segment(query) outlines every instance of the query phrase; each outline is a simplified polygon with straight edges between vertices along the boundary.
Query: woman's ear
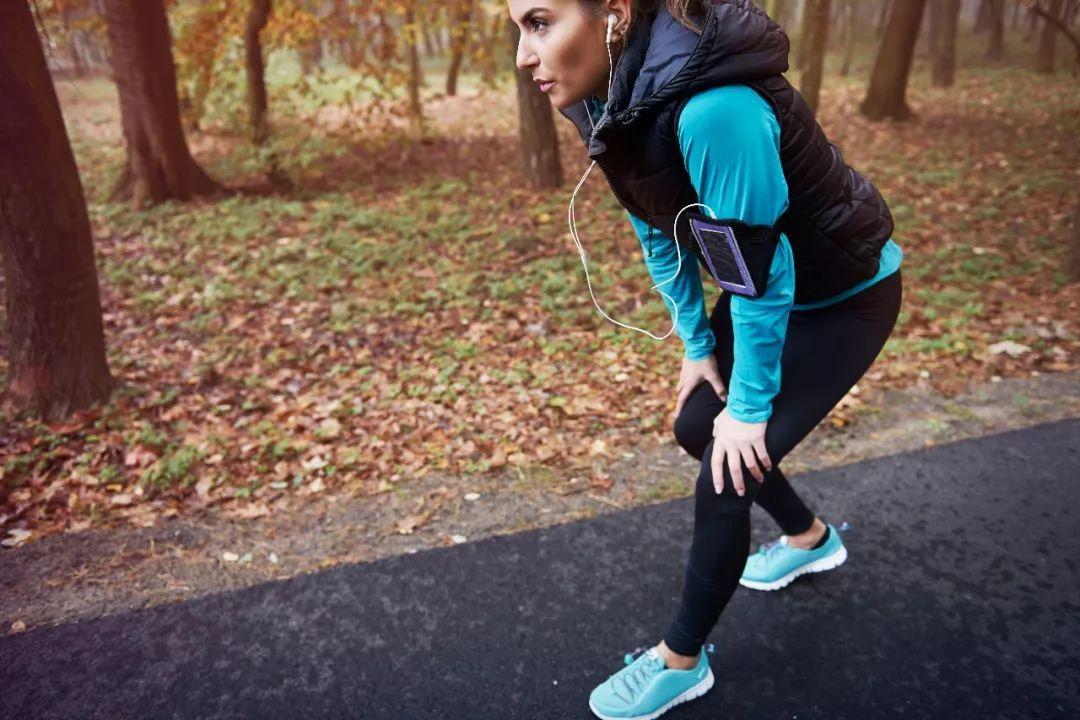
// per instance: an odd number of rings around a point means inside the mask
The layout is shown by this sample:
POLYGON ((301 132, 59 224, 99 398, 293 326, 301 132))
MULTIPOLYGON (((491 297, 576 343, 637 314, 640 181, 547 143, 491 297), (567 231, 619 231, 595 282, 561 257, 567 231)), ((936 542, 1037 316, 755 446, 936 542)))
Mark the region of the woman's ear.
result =
POLYGON ((617 41, 624 40, 626 36, 630 18, 630 13, 632 9, 632 0, 617 0, 609 5, 609 16, 614 14, 616 18, 611 33, 611 41, 617 41))

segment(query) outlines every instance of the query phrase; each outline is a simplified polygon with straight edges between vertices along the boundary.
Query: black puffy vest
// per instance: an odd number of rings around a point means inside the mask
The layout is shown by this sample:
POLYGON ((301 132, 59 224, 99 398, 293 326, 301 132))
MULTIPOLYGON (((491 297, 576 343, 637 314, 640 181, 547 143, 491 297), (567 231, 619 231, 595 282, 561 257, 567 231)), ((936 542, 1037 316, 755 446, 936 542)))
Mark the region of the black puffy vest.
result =
MULTIPOLYGON (((719 85, 746 84, 770 102, 780 125, 780 158, 789 191, 789 207, 776 223, 790 240, 796 275, 794 303, 810 303, 836 295, 876 275, 881 249, 893 233, 893 219, 886 202, 872 183, 845 163, 839 149, 828 140, 802 97, 781 74, 788 69, 789 40, 781 28, 750 0, 710 0, 705 18, 693 18, 702 31, 700 36, 673 19, 662 0, 658 11, 636 17, 616 67, 605 113, 593 127, 583 101, 559 111, 576 124, 591 157, 601 167, 617 200, 626 209, 669 237, 674 237, 674 217, 683 206, 699 201, 685 167, 677 138, 678 116, 694 94, 719 85)), ((687 216, 690 211, 705 212, 699 205, 681 214, 678 239, 704 262, 690 232, 687 216)))

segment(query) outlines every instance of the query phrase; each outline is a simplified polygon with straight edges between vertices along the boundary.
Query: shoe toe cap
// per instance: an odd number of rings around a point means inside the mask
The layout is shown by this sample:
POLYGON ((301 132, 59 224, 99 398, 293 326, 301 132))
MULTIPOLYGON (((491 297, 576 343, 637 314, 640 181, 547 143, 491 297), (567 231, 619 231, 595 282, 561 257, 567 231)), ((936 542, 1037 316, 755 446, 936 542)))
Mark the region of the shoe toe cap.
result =
POLYGON ((626 712, 628 708, 624 701, 615 695, 609 679, 597 686, 592 692, 589 697, 589 702, 592 707, 607 716, 614 717, 618 717, 626 712))

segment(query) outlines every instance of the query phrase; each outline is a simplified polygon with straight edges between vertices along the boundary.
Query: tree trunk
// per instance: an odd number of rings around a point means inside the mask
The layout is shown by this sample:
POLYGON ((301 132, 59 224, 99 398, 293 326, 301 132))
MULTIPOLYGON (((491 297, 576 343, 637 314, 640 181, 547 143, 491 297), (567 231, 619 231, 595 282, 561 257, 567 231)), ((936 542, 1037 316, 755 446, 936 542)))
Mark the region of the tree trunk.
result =
POLYGON ((1066 27, 1070 28, 1074 25, 1077 15, 1080 14, 1080 0, 1068 0, 1064 14, 1064 23, 1066 27))
POLYGON ((809 50, 810 25, 813 13, 810 12, 808 6, 812 0, 804 0, 804 4, 799 31, 799 40, 795 49, 795 69, 801 73, 805 73, 809 50))
POLYGON ((1070 282, 1080 282, 1080 201, 1077 201, 1072 224, 1072 230, 1070 242, 1070 249, 1068 263, 1068 277, 1070 282))
MULTIPOLYGON (((261 42, 261 34, 268 23, 272 9, 271 0, 252 0, 244 27, 245 63, 247 83, 247 99, 250 135, 253 143, 258 146, 265 146, 270 134, 264 60, 261 42)), ((289 187, 291 183, 286 172, 282 169, 276 150, 272 147, 264 153, 263 168, 270 183, 277 188, 282 189, 289 187)))
POLYGON ((989 30, 992 22, 992 15, 991 0, 977 0, 976 10, 973 28, 974 34, 980 34, 989 30))
MULTIPOLYGON (((498 46, 506 16, 495 12, 487 23, 484 22, 485 16, 481 14, 481 30, 479 34, 482 39, 484 48, 493 48, 498 46)), ((496 55, 494 51, 488 50, 483 54, 480 64, 481 83, 489 87, 494 85, 496 73, 496 55)))
POLYGON ((267 96, 264 67, 260 34, 268 22, 271 10, 271 0, 251 0, 244 31, 245 53, 245 63, 247 79, 247 100, 250 131, 253 142, 258 145, 264 144, 267 139, 269 132, 267 117, 267 96))
POLYGON ((103 0, 112 61, 119 96, 122 121, 128 158, 122 178, 115 191, 115 197, 129 197, 136 208, 170 199, 188 200, 197 195, 217 192, 221 189, 195 162, 191 156, 181 127, 170 35, 162 0, 103 0))
POLYGON ((940 50, 939 46, 942 4, 942 0, 927 0, 927 21, 925 24, 926 33, 925 31, 927 54, 932 65, 935 63, 940 50))
POLYGON ((454 97, 457 93, 457 86, 458 78, 468 40, 468 34, 471 23, 472 7, 474 0, 455 0, 451 17, 451 31, 450 60, 446 80, 446 95, 454 97))
POLYGON ((442 2, 433 8, 426 5, 426 13, 424 3, 414 9, 414 14, 417 18, 418 26, 416 33, 417 42, 423 44, 423 56, 429 58, 435 57, 436 49, 430 32, 431 28, 439 28, 442 24, 442 2))
POLYGON ((1005 58, 1004 35, 1004 0, 989 0, 990 8, 990 34, 989 43, 986 55, 986 59, 996 61, 1005 58))
POLYGON ((71 28, 71 24, 73 10, 72 6, 66 4, 62 7, 61 14, 61 18, 65 40, 67 44, 71 65, 71 74, 75 77, 83 77, 86 73, 86 67, 78 47, 77 35, 71 28))
POLYGON ((299 56, 301 68, 301 74, 305 77, 309 76, 321 65, 323 58, 323 53, 322 42, 319 37, 315 37, 303 45, 299 51, 299 56))
POLYGON ((3 252, 10 371, 4 398, 17 410, 30 410, 46 420, 58 420, 74 411, 108 399, 115 382, 109 372, 105 351, 100 295, 90 227, 82 187, 56 95, 29 6, 22 0, 0 2, 0 117, 0 221, 0 248, 3 252))
POLYGON ((219 48, 224 38, 223 24, 227 18, 229 8, 223 5, 217 6, 208 4, 201 7, 189 32, 200 38, 200 44, 204 47, 203 51, 196 54, 188 71, 190 86, 185 90, 184 86, 180 87, 179 100, 182 124, 189 132, 198 130, 205 111, 205 104, 213 83, 213 71, 219 48))
POLYGON ((830 0, 808 0, 804 11, 808 20, 804 22, 805 44, 807 49, 806 70, 801 74, 799 91, 809 106, 812 112, 816 114, 819 102, 825 55, 828 39, 830 16, 830 0))
POLYGON ((932 81, 935 86, 944 87, 949 87, 953 85, 955 77, 956 44, 961 4, 961 0, 941 0, 941 13, 937 43, 937 50, 932 67, 932 81))
POLYGON ((841 76, 847 77, 851 70, 851 65, 854 55, 855 42, 857 34, 858 19, 856 0, 844 0, 844 11, 843 20, 845 31, 844 48, 844 58, 840 72, 841 76))
POLYGON ((1024 38, 1025 42, 1030 41, 1034 36, 1035 32, 1038 27, 1038 20, 1039 18, 1038 13, 1035 12, 1034 7, 1028 8, 1027 21, 1027 29, 1024 38))
POLYGON ((423 118, 419 92, 422 81, 422 72, 418 50, 417 26, 415 18, 414 0, 408 0, 405 7, 405 38, 408 50, 409 72, 408 90, 409 94, 409 114, 415 130, 422 133, 423 127, 423 118))
POLYGON ((376 22, 369 34, 369 38, 373 45, 375 57, 382 63, 390 62, 394 60, 396 52, 396 37, 386 19, 385 11, 379 9, 376 13, 376 22))
POLYGON ((540 91, 531 77, 531 72, 516 69, 516 54, 521 32, 515 23, 508 18, 499 21, 506 23, 515 70, 519 117, 519 129, 523 161, 523 174, 527 185, 533 189, 553 189, 561 187, 564 181, 559 154, 558 138, 555 129, 551 102, 547 94, 540 91))
POLYGON ((875 61, 867 94, 860 107, 860 112, 871 119, 893 118, 899 120, 908 119, 912 113, 905 100, 906 89, 924 6, 926 0, 905 0, 892 3, 886 28, 875 61))
POLYGON ((879 37, 883 35, 891 5, 893 4, 893 0, 881 0, 880 12, 876 24, 876 36, 879 37))
MULTIPOLYGON (((1055 67, 1055 47, 1056 39, 1059 29, 1049 22, 1044 21, 1040 39, 1036 61, 1036 72, 1043 74, 1053 74, 1055 67)), ((1061 18, 1063 0, 1048 0, 1047 12, 1056 18, 1061 18)))
POLYGON ((788 21, 789 11, 789 0, 767 0, 765 4, 766 14, 778 24, 782 26, 788 21))

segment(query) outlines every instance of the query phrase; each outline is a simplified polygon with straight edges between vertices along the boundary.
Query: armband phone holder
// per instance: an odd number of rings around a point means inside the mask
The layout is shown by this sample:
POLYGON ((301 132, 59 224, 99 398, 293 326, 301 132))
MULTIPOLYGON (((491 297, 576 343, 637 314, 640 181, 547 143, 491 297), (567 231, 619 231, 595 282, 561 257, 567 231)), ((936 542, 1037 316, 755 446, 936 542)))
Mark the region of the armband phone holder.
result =
POLYGON ((735 219, 716 219, 688 210, 687 214, 691 230, 699 246, 713 278, 720 288, 729 292, 751 298, 761 297, 765 292, 769 271, 779 238, 780 232, 775 226, 763 225, 751 225, 735 219))

